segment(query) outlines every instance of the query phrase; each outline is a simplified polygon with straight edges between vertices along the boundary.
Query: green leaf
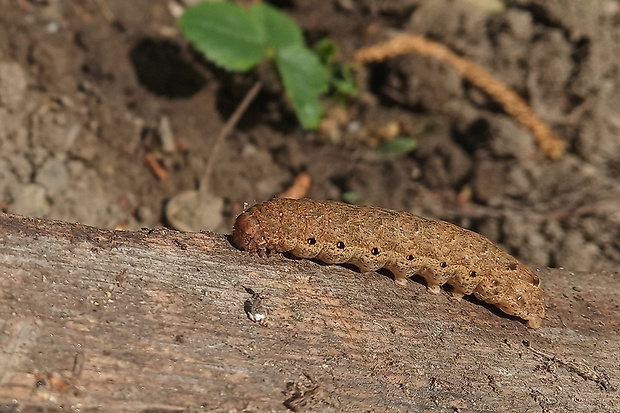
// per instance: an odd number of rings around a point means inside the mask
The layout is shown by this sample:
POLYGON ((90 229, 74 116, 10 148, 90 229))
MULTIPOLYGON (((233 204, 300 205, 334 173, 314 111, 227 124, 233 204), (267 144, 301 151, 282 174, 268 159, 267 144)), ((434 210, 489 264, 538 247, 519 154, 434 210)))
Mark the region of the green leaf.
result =
POLYGON ((313 129, 317 127, 322 115, 322 107, 315 96, 326 91, 328 86, 328 76, 317 55, 307 48, 302 46, 283 49, 278 51, 276 55, 276 63, 285 88, 292 102, 296 115, 305 129, 313 129))
POLYGON ((246 12, 233 2, 203 2, 188 8, 179 20, 181 31, 207 58, 228 70, 243 71, 251 69, 263 58, 267 57, 275 61, 285 88, 298 118, 304 128, 311 129, 318 127, 322 114, 322 108, 317 99, 317 95, 326 91, 328 86, 328 75, 316 54, 304 46, 302 32, 293 20, 277 9, 264 3, 252 4, 246 12))
POLYGON ((210 60, 228 70, 235 71, 246 71, 255 66, 265 56, 265 34, 255 20, 245 11, 235 4, 230 2, 202 2, 188 8, 179 19, 179 25, 182 32, 188 40, 210 60))
POLYGON ((315 45, 314 49, 322 63, 325 65, 331 64, 334 60, 335 55, 337 50, 337 46, 335 42, 328 38, 324 38, 315 45))
POLYGON ((398 136, 388 141, 384 142, 377 148, 377 152, 382 155, 393 156, 403 155, 407 154, 412 151, 417 147, 417 139, 413 138, 409 136, 398 136))
POLYGON ((357 92, 357 88, 352 64, 339 64, 335 62, 335 57, 337 50, 337 45, 331 38, 325 38, 320 41, 314 46, 314 50, 317 54, 322 64, 329 74, 329 79, 330 93, 337 97, 343 97, 354 96, 357 92), (339 94, 342 96, 337 96, 339 94))
POLYGON ((332 73, 331 82, 331 86, 338 92, 346 96, 353 96, 357 94, 357 86, 355 80, 355 76, 353 72, 353 67, 350 63, 345 65, 341 65, 336 68, 335 73, 332 73))
POLYGON ((357 204, 361 201, 362 197, 361 196, 358 192, 352 191, 347 191, 341 194, 341 200, 346 203, 351 204, 357 204))
POLYGON ((346 96, 355 96, 357 93, 357 87, 355 83, 349 80, 345 80, 336 78, 332 78, 331 82, 334 89, 338 92, 346 96))
POLYGON ((286 48, 303 46, 303 36, 301 31, 295 22, 285 14, 272 6, 265 3, 259 3, 250 5, 248 10, 249 14, 252 18, 259 26, 265 37, 267 44, 273 48, 276 52, 286 48))

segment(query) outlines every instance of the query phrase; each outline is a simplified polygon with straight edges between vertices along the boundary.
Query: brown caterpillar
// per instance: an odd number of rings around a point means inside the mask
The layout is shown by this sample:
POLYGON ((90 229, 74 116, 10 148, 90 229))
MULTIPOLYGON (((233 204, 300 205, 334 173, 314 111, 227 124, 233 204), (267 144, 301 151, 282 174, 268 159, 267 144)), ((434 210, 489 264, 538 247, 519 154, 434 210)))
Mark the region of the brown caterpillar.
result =
POLYGON ((252 252, 290 252, 299 258, 316 258, 328 264, 351 263, 364 272, 385 268, 393 273, 397 284, 404 286, 408 277, 417 274, 425 278, 428 291, 435 294, 439 293, 441 285, 447 283, 453 286, 452 294, 458 298, 470 294, 501 309, 505 313, 525 319, 529 327, 538 328, 544 315, 544 306, 538 277, 515 258, 499 248, 482 235, 443 221, 424 218, 408 213, 367 206, 355 206, 333 201, 297 200, 280 198, 257 204, 238 216, 234 225, 233 240, 238 248, 252 252))

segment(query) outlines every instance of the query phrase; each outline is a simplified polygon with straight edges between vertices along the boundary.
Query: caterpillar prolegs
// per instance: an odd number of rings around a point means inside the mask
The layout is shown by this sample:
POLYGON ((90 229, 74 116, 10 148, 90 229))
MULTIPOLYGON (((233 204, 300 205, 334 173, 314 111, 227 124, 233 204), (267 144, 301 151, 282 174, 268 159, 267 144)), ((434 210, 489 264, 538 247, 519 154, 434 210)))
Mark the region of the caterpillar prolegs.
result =
POLYGON ((452 294, 457 297, 472 294, 479 299, 497 307, 506 313, 526 320, 529 327, 538 328, 544 315, 544 306, 538 277, 514 257, 497 247, 482 235, 443 221, 424 218, 408 213, 367 206, 355 206, 333 201, 297 200, 279 198, 255 205, 237 217, 233 232, 233 242, 242 250, 264 252, 268 251, 289 252, 300 258, 316 258, 328 264, 351 263, 364 272, 385 268, 393 272, 396 284, 405 285, 408 278, 416 273, 425 278, 429 292, 438 293, 442 285, 447 283, 453 286, 452 294))

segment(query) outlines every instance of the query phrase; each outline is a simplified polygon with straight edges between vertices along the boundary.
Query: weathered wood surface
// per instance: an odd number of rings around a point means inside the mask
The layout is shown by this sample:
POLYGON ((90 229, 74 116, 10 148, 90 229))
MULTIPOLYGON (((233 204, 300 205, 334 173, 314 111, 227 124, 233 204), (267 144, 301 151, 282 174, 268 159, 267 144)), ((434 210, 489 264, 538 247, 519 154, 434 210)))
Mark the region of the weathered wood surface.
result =
POLYGON ((347 268, 278 256, 263 258, 235 250, 224 236, 178 232, 165 229, 123 232, 0 214, 0 411, 59 410, 110 411, 286 411, 286 405, 307 411, 547 411, 620 411, 620 278, 619 273, 573 274, 564 270, 538 271, 546 293, 547 319, 536 331, 475 301, 452 302, 447 294, 435 296, 426 293, 421 283, 410 283, 407 288, 396 287, 388 276, 376 273, 362 274, 347 268), (247 288, 261 295, 267 318, 263 325, 251 321, 244 311, 244 303, 252 297, 247 288))

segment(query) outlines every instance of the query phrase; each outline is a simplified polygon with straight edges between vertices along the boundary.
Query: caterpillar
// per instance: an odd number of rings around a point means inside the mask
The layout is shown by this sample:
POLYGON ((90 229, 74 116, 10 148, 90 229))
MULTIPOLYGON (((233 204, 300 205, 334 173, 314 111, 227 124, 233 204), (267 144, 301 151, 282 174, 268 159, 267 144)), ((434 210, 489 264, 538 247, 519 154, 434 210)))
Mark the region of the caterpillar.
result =
POLYGON ((252 252, 289 252, 300 258, 314 258, 329 264, 349 263, 358 267, 362 273, 384 268, 393 272, 395 284, 404 286, 410 276, 417 274, 424 277, 429 293, 438 294, 441 286, 447 283, 453 287, 452 294, 458 299, 470 293, 481 300, 497 307, 503 312, 527 320, 527 327, 538 328, 545 315, 539 278, 515 258, 495 245, 484 236, 444 221, 424 218, 408 213, 368 206, 355 206, 339 202, 279 198, 255 205, 238 216, 233 227, 233 242, 238 248, 252 252))

